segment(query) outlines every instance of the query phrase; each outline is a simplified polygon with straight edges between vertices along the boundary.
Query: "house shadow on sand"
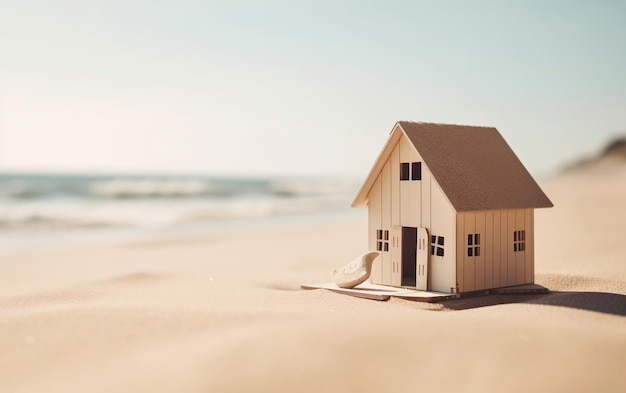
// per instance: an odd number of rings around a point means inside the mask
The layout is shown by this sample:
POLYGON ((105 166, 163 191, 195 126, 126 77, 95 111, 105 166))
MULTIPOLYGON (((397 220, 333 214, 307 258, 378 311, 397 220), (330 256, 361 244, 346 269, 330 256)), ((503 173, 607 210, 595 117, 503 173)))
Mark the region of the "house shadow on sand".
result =
POLYGON ((581 310, 592 311, 620 316, 626 316, 626 295, 602 292, 568 291, 557 291, 546 294, 535 295, 531 294, 492 294, 485 296, 471 296, 453 300, 448 300, 440 303, 446 310, 463 310, 505 304, 523 303, 567 307, 581 310))

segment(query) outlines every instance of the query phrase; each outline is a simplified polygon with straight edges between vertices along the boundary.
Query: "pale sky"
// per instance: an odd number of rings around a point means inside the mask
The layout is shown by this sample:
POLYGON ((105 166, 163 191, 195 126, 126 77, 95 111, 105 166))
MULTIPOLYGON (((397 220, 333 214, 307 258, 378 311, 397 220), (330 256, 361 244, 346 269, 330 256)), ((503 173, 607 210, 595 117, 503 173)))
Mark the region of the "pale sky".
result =
POLYGON ((496 126, 529 169, 536 174, 548 173, 580 155, 594 153, 613 136, 626 133, 626 1, 200 1, 183 0, 167 1, 22 1, 0 0, 0 170, 104 172, 168 172, 228 175, 367 174, 395 122, 401 120, 496 126))

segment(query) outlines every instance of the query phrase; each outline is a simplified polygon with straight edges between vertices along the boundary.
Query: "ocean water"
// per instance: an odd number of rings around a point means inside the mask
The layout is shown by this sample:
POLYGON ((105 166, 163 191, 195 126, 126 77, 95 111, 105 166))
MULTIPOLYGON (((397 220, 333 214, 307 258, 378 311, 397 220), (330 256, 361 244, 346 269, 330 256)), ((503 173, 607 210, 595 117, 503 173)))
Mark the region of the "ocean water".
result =
POLYGON ((360 184, 358 179, 309 177, 305 178, 261 178, 249 179, 194 176, 118 175, 81 175, 0 174, 0 249, 35 247, 113 239, 196 234, 270 225, 282 222, 332 216, 354 212, 349 206, 360 184))

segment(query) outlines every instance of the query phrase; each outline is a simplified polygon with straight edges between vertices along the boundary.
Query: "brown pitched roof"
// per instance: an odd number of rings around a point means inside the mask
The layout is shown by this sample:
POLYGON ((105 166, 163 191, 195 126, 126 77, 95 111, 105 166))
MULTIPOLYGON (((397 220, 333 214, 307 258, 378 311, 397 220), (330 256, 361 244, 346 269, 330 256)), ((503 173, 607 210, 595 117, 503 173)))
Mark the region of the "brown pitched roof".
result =
POLYGON ((417 150, 434 177, 457 211, 467 211, 501 209, 553 207, 553 205, 496 129, 492 127, 485 127, 424 123, 400 121, 395 128, 352 206, 365 206, 367 196, 375 178, 387 159, 399 136, 396 130, 401 130, 417 150))

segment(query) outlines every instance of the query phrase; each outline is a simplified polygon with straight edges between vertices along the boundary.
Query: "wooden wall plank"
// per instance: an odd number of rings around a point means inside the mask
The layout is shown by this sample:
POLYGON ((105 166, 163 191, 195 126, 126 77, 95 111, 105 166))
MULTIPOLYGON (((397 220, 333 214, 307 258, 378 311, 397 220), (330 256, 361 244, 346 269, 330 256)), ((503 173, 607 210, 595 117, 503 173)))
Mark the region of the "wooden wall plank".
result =
POLYGON ((493 279, 494 270, 493 265, 493 256, 494 242, 493 219, 493 211, 485 211, 485 239, 483 247, 484 247, 484 284, 485 288, 494 288, 493 279))
POLYGON ((524 213, 526 236, 526 240, 525 245, 526 249, 525 254, 525 266, 526 270, 525 277, 527 283, 534 283, 534 246, 533 244, 534 234, 533 217, 534 209, 525 209, 524 213))
POLYGON ((493 213, 493 256, 493 287, 495 288, 503 286, 501 283, 501 216, 501 211, 496 209, 493 213))
MULTIPOLYGON (((523 284, 528 282, 526 279, 526 251, 518 251, 519 252, 515 252, 516 268, 516 284, 523 284)), ((520 231, 525 230, 525 217, 523 208, 515 210, 516 222, 516 230, 520 231)))
MULTIPOLYGON (((431 290, 443 292, 448 292, 456 287, 457 266, 456 255, 456 212, 436 181, 432 179, 430 189, 431 225, 428 229, 431 236, 443 237, 444 243, 443 247, 444 251, 444 256, 430 255, 429 281, 431 290)), ((428 243, 430 248, 431 240, 428 243)))
POLYGON ((475 290, 480 290, 485 289, 485 246, 488 242, 485 233, 485 211, 480 211, 475 213, 475 233, 480 235, 479 255, 474 255, 474 269, 475 275, 474 279, 475 283, 475 290))
MULTIPOLYGON (((408 181, 409 187, 409 196, 411 203, 409 204, 410 216, 410 226, 415 227, 421 227, 421 220, 422 192, 422 181, 414 180, 408 181)), ((409 156, 409 163, 417 162, 421 162, 421 158, 413 146, 411 145, 409 156)))
POLYGON ((391 282, 391 286, 401 286, 401 227, 392 227, 390 232, 391 238, 390 242, 391 254, 390 252, 392 265, 391 282))
POLYGON ((476 233, 476 214, 473 212, 467 212, 465 215, 464 243, 465 241, 464 258, 465 261, 464 266, 464 283, 465 291, 472 291, 476 290, 475 275, 475 257, 468 257, 468 235, 476 233))
POLYGON ((399 144, 396 145, 390 157, 389 162, 391 174, 391 226, 401 226, 400 213, 401 206, 400 203, 400 163, 399 144))
POLYGON ((516 261, 515 263, 516 256, 513 250, 513 235, 516 228, 516 224, 515 220, 516 216, 514 208, 511 210, 507 210, 507 234, 506 232, 508 246, 507 247, 507 268, 508 272, 507 283, 508 286, 516 284, 516 261))
MULTIPOLYGON (((410 191, 410 181, 399 181, 401 206, 400 209, 400 225, 408 227, 411 226, 411 213, 410 204, 412 203, 410 191)), ((410 162, 410 158, 411 158, 409 142, 403 134, 398 144, 399 146, 399 157, 398 172, 400 169, 400 163, 410 162)))
POLYGON ((384 285, 391 285, 391 259, 389 246, 391 223, 391 163, 387 162, 381 172, 381 187, 382 195, 381 193, 382 201, 381 205, 382 217, 382 228, 387 238, 385 242, 388 251, 383 250, 381 255, 382 263, 382 281, 384 285))
POLYGON ((432 202, 432 195, 431 190, 432 176, 429 170, 422 161, 422 169, 421 192, 421 226, 427 228, 431 228, 432 202))
POLYGON ((457 285, 460 293, 465 291, 464 278, 465 252, 466 252, 465 247, 464 229, 465 227, 465 213, 457 213, 456 216, 456 269, 457 285))
MULTIPOLYGON (((381 176, 379 175, 371 189, 369 195, 368 211, 369 217, 369 226, 370 246, 372 251, 377 251, 377 230, 382 229, 382 206, 381 183, 381 176)), ((377 257, 372 266, 372 272, 370 278, 371 282, 377 284, 382 284, 382 257, 377 257)))
POLYGON ((509 281, 508 276, 508 267, 509 245, 510 245, 508 233, 509 230, 508 225, 508 210, 501 210, 500 218, 500 262, 501 280, 500 284, 502 287, 507 286, 509 281))

